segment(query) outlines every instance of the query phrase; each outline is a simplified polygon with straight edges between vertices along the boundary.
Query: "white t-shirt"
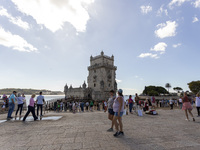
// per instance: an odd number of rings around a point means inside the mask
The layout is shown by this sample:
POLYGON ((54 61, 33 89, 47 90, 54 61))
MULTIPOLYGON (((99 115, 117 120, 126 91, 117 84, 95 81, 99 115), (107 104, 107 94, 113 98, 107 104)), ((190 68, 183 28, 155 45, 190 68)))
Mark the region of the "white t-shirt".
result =
POLYGON ((200 107, 200 97, 196 97, 196 101, 195 104, 196 102, 196 107, 200 107))
POLYGON ((182 99, 180 97, 179 102, 182 103, 182 99))
POLYGON ((169 100, 169 103, 172 104, 173 104, 173 100, 169 100))
POLYGON ((40 95, 37 97, 37 104, 43 104, 44 96, 40 95))
POLYGON ((128 100, 126 100, 126 105, 128 105, 128 100))
POLYGON ((104 102, 104 105, 107 106, 107 102, 104 102))

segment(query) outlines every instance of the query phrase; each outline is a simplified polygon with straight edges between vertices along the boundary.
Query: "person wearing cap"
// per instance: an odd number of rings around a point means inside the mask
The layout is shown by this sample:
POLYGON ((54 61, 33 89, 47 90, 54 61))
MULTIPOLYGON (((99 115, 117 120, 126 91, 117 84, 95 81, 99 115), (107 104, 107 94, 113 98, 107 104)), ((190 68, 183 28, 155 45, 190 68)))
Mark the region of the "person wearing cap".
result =
POLYGON ((14 117, 11 117, 15 107, 16 93, 18 92, 14 91, 12 92, 14 93, 10 95, 9 102, 9 107, 7 119, 11 119, 14 117))
POLYGON ((124 135, 123 128, 122 119, 124 108, 124 102, 123 93, 122 89, 119 89, 118 92, 118 96, 114 101, 113 105, 114 117, 113 121, 115 125, 116 130, 117 130, 115 134, 113 136, 117 137, 121 135, 124 135), (120 125, 120 131, 119 129, 118 125, 119 127, 120 125))

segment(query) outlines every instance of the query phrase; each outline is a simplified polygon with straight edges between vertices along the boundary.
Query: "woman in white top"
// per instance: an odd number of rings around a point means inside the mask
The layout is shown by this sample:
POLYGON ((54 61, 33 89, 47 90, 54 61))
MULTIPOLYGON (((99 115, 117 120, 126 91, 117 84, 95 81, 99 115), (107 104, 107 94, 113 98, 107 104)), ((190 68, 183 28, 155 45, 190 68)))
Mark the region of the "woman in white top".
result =
POLYGON ((173 107, 174 101, 171 99, 169 100, 170 106, 172 108, 170 108, 172 111, 173 107))
POLYGON ((197 93, 195 100, 197 110, 198 116, 196 117, 200 117, 200 95, 198 94, 197 93))
POLYGON ((18 97, 16 97, 18 105, 18 106, 15 116, 15 120, 16 120, 18 112, 20 109, 19 120, 21 119, 21 115, 23 107, 24 101, 23 103, 24 97, 23 98, 19 92, 17 96, 18 97))
POLYGON ((181 110, 182 108, 182 98, 180 96, 179 100, 179 104, 181 110))
POLYGON ((118 92, 118 96, 114 101, 113 106, 114 116, 113 121, 115 125, 115 127, 117 131, 114 135, 116 137, 120 135, 124 135, 123 128, 122 118, 124 109, 124 102, 123 93, 122 89, 119 89, 118 92), (120 130, 119 128, 118 126, 120 126, 120 130))
POLYGON ((80 108, 81 102, 78 102, 78 110, 80 114, 81 112, 81 106, 80 108))

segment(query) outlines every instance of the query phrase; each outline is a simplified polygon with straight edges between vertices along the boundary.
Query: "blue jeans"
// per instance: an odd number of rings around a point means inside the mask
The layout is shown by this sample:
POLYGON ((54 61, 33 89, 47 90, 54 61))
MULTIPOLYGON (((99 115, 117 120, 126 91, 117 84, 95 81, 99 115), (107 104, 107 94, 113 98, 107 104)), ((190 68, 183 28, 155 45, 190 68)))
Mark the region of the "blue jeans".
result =
POLYGON ((8 114, 7 118, 11 118, 11 116, 14 110, 15 106, 15 104, 13 103, 9 103, 9 107, 8 114))
POLYGON ((131 113, 132 112, 133 104, 134 103, 130 103, 129 106, 129 112, 131 113))
POLYGON ((182 103, 178 104, 180 105, 180 109, 182 109, 182 103))
MULTIPOLYGON (((120 112, 119 116, 122 117, 123 116, 123 112, 120 112)), ((114 116, 118 116, 118 112, 115 112, 114 116)))

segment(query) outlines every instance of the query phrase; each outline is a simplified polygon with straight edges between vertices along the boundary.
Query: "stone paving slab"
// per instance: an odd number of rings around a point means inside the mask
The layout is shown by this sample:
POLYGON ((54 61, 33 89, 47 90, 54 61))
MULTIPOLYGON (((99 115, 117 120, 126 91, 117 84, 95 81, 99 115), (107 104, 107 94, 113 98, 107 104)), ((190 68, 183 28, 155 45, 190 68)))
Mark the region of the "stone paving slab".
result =
MULTIPOLYGON (((20 121, 8 121, 0 123, 0 150, 71 150, 75 149, 90 150, 117 150, 115 149, 131 150, 195 150, 200 149, 200 118, 196 118, 196 122, 189 122, 185 121, 184 111, 176 109, 177 110, 158 110, 159 115, 154 116, 148 115, 144 115, 142 118, 135 115, 131 115, 123 116, 124 132, 125 136, 118 138, 113 137, 114 132, 109 132, 105 131, 110 127, 111 122, 107 118, 107 113, 101 112, 90 112, 73 114, 71 113, 49 113, 45 115, 45 117, 58 116, 63 116, 58 120, 47 120, 26 122, 24 123, 20 121)), ((5 120, 6 115, 0 115, 0 120, 5 120)), ((193 110, 194 115, 197 115, 195 110, 193 110)))

